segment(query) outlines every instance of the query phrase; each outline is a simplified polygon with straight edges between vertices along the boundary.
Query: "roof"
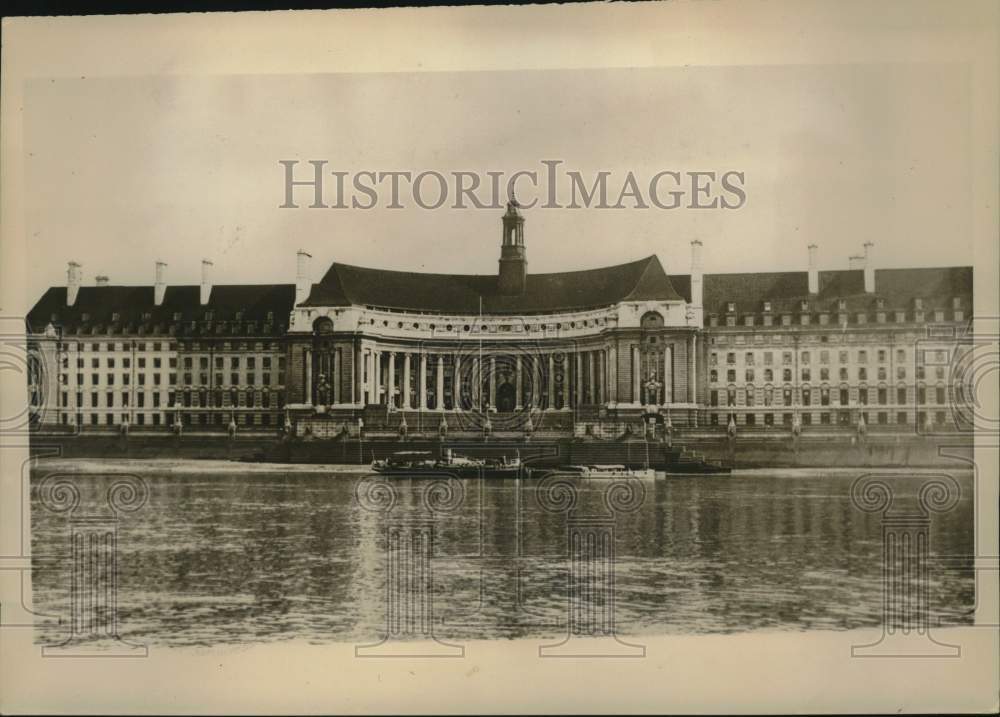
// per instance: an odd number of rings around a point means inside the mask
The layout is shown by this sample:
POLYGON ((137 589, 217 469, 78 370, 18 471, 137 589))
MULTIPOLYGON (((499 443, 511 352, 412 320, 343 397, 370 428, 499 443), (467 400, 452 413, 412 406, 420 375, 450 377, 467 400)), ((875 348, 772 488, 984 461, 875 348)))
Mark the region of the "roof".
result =
MULTIPOLYGON (((921 298, 926 309, 950 308, 953 297, 961 297, 966 308, 971 306, 973 267, 944 267, 940 268, 884 269, 875 271, 875 293, 869 294, 864 291, 863 270, 819 271, 819 291, 815 296, 808 293, 808 272, 789 272, 706 274, 703 279, 703 306, 706 314, 729 314, 727 304, 733 301, 737 314, 761 313, 765 301, 770 302, 772 313, 799 312, 801 300, 809 300, 810 311, 838 311, 840 300, 845 300, 847 311, 864 311, 872 308, 882 298, 886 310, 913 310, 914 299, 921 298)), ((670 280, 686 300, 690 300, 690 275, 671 275, 670 280)))
POLYGON ((176 333, 196 335, 246 333, 280 335, 285 333, 295 297, 295 285, 213 285, 207 305, 200 305, 200 286, 167 286, 161 306, 155 306, 153 286, 81 286, 73 307, 66 306, 67 287, 50 287, 29 312, 27 322, 31 332, 41 332, 50 323, 72 332, 93 333, 119 333, 126 329, 132 333, 170 333, 170 326, 178 326, 182 329, 176 333), (247 327, 250 322, 258 326, 247 327))
POLYGON ((492 314, 525 314, 577 310, 607 306, 624 301, 653 300, 681 300, 656 256, 649 257, 621 265, 580 271, 527 275, 525 292, 515 295, 503 295, 498 291, 497 275, 462 275, 400 272, 334 263, 320 282, 314 285, 304 306, 333 306, 364 305, 403 310, 437 313, 492 314))

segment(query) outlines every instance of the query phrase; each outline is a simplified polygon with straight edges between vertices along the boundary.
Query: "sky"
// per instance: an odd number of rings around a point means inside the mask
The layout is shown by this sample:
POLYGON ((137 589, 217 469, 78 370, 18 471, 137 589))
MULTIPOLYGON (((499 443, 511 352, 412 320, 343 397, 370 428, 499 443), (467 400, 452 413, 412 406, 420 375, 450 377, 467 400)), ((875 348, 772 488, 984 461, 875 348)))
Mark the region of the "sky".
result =
POLYGON ((332 261, 410 271, 496 273, 502 209, 421 209, 406 197, 404 209, 336 209, 283 209, 285 160, 326 160, 331 171, 543 171, 541 161, 557 159, 586 178, 608 170, 613 198, 628 171, 644 182, 660 171, 742 171, 747 202, 739 209, 525 209, 529 272, 540 273, 610 265, 657 254, 670 274, 689 271, 691 239, 703 241, 705 272, 805 270, 807 244, 817 243, 821 269, 843 268, 866 240, 875 242, 876 267, 972 264, 970 102, 968 75, 959 64, 845 64, 504 71, 33 78, 25 85, 24 146, 29 292, 65 283, 67 260, 81 261, 85 285, 103 272, 116 284, 151 284, 156 260, 167 262, 168 284, 198 283, 202 257, 213 260, 215 283, 292 283, 297 249, 313 254, 311 276, 317 282, 332 261))

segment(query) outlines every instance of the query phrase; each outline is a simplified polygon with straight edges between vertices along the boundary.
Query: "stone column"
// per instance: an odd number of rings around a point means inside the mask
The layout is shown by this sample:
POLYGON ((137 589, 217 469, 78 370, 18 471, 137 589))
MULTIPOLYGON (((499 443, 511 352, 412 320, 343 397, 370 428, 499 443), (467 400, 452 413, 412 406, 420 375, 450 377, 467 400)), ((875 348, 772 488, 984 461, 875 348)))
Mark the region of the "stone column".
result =
POLYGON ((574 362, 575 406, 579 407, 583 403, 582 388, 582 354, 577 350, 574 354, 574 362))
POLYGON ((696 337, 693 333, 690 340, 689 375, 689 400, 692 404, 696 403, 697 377, 696 369, 697 365, 697 360, 696 353, 697 349, 696 342, 696 337))
POLYGON ((305 402, 309 405, 313 405, 312 376, 312 353, 310 349, 306 349, 303 351, 305 375, 305 402))
POLYGON ((586 380, 587 386, 585 392, 591 404, 596 403, 595 376, 595 352, 588 350, 586 359, 587 369, 586 380))
POLYGON ((386 385, 387 405, 395 406, 395 362, 396 352, 388 352, 386 385))
POLYGON ((608 346, 608 400, 612 403, 618 403, 618 352, 614 346, 608 346))
POLYGON ((417 355, 418 367, 418 410, 427 410, 427 382, 426 378, 427 360, 427 353, 421 353, 417 355))
POLYGON ((664 350, 664 368, 663 372, 664 394, 664 404, 670 404, 673 400, 673 367, 672 346, 667 345, 664 350))
POLYGON ((555 385, 554 357, 552 353, 548 353, 548 365, 547 388, 548 410, 555 410, 555 393, 554 389, 555 385))
POLYGON ((632 345, 632 380, 633 384, 632 391, 632 402, 636 404, 641 404, 640 383, 640 375, 641 365, 638 345, 632 345))
POLYGON ((444 409, 444 370, 443 355, 436 353, 436 410, 440 411, 444 409))
POLYGON ((401 390, 402 396, 402 407, 406 409, 411 409, 411 377, 410 352, 404 353, 403 376, 403 382, 401 390))
POLYGON ((476 409, 478 410, 482 408, 482 359, 480 355, 473 358, 473 402, 476 409))
POLYGON ((359 341, 358 343, 356 353, 352 362, 352 377, 350 395, 350 399, 353 404, 364 400, 360 397, 361 391, 362 363, 363 352, 359 341))
POLYGON ((490 360, 489 389, 489 403, 491 408, 495 409, 496 403, 496 360, 495 356, 491 355, 490 360))
POLYGON ((453 410, 459 410, 461 398, 461 370, 460 355, 456 352, 453 356, 453 410))
POLYGON ((605 365, 604 361, 605 355, 605 351, 602 349, 594 353, 596 354, 597 368, 597 402, 599 405, 605 403, 605 365))
POLYGON ((382 374, 381 359, 382 352, 375 349, 374 354, 374 403, 381 404, 381 398, 383 378, 382 374))
POLYGON ((333 380, 333 393, 332 400, 334 404, 339 404, 341 396, 341 371, 340 348, 335 348, 331 353, 332 372, 333 380))
POLYGON ((515 410, 520 411, 522 408, 522 393, 523 389, 522 374, 522 363, 521 356, 517 355, 515 358, 516 382, 516 399, 515 410))
POLYGON ((541 356, 535 353, 532 357, 533 382, 532 399, 532 407, 536 408, 540 406, 541 398, 541 356))

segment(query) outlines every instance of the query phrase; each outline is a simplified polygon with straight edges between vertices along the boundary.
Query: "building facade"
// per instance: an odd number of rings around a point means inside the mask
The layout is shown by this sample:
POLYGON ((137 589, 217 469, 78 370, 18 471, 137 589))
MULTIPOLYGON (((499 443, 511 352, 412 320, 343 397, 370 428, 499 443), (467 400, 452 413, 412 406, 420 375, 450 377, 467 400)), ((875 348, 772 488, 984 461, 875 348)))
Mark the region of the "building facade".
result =
POLYGON ((334 263, 316 284, 309 279, 311 256, 299 251, 295 285, 212 286, 209 262, 204 262, 201 286, 166 287, 162 263, 154 287, 80 286, 80 266, 70 264, 67 286, 50 288, 28 316, 30 342, 38 359, 31 392, 40 428, 94 430, 167 430, 178 422, 188 430, 294 431, 298 436, 335 437, 366 431, 541 432, 554 436, 617 435, 653 415, 675 427, 761 429, 868 426, 948 425, 955 396, 949 372, 960 337, 972 316, 972 268, 875 269, 872 243, 842 271, 818 271, 815 246, 810 246, 808 271, 764 274, 702 274, 701 241, 692 241, 690 272, 669 275, 655 256, 612 267, 550 274, 529 274, 524 215, 513 200, 501 220, 501 250, 497 275, 457 275, 396 272, 334 263))

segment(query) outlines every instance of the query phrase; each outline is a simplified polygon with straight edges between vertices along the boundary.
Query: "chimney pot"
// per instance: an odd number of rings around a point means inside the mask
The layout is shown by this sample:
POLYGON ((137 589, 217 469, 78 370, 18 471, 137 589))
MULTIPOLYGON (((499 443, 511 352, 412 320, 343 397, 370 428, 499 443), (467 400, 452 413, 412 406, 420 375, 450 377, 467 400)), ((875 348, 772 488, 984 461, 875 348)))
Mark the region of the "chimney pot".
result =
POLYGON ((67 306, 72 306, 75 304, 80 286, 81 278, 81 265, 75 261, 68 262, 67 279, 67 306))
POLYGON ((165 271, 167 264, 161 261, 157 261, 155 265, 154 302, 156 306, 162 305, 165 293, 166 286, 165 281, 165 271))
POLYGON ((95 277, 95 282, 96 286, 101 287, 107 286, 109 282, 109 278, 105 275, 99 275, 95 277))
POLYGON ((200 291, 200 304, 204 306, 208 304, 212 289, 212 280, 211 273, 214 265, 212 261, 203 258, 202 263, 202 269, 200 291))
POLYGON ((815 243, 807 246, 808 252, 808 292, 813 295, 818 294, 818 276, 817 253, 818 247, 815 243))
POLYGON ((869 241, 864 243, 864 278, 865 292, 870 294, 875 292, 875 278, 873 242, 869 241))
POLYGON ((311 290, 310 268, 311 258, 310 254, 300 249, 297 253, 296 272, 296 295, 295 304, 298 305, 307 299, 311 290))
POLYGON ((702 252, 702 243, 699 239, 695 239, 690 242, 691 246, 691 305, 697 309, 703 308, 703 275, 702 252))

